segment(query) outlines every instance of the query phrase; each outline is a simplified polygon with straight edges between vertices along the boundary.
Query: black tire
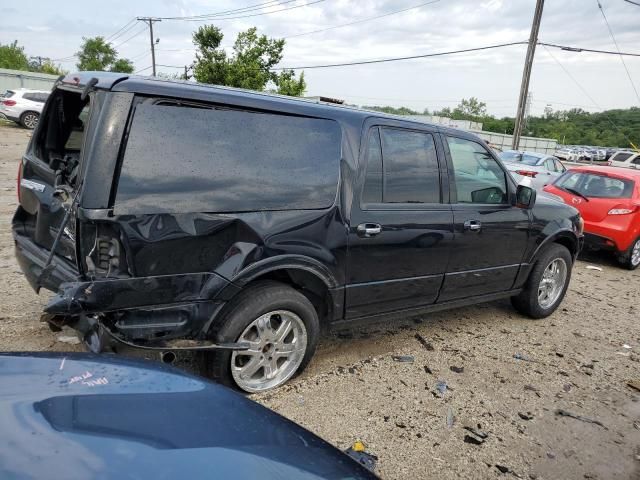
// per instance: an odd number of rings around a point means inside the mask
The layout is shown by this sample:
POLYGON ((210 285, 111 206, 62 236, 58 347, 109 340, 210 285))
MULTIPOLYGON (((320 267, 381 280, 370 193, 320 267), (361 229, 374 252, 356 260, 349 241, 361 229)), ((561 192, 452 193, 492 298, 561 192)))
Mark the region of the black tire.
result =
POLYGON ((621 263, 623 267, 629 270, 634 270, 640 266, 640 261, 634 264, 633 259, 633 251, 635 246, 640 243, 640 237, 638 237, 630 246, 626 251, 618 255, 618 259, 619 263, 621 263))
MULTIPOLYGON (((293 376, 297 375, 303 371, 310 361, 315 352, 319 337, 320 329, 318 315, 312 304, 303 294, 287 285, 273 281, 261 281, 251 286, 234 297, 225 308, 220 319, 209 333, 209 337, 219 342, 236 342, 245 329, 256 319, 266 313, 276 310, 287 310, 296 314, 303 322, 306 330, 307 344, 303 359, 293 376)), ((225 385, 242 390, 236 383, 231 373, 232 352, 223 350, 204 352, 200 357, 201 371, 205 376, 215 379, 225 385)), ((276 388, 287 382, 285 381, 271 388, 276 388)))
POLYGON ((551 244, 542 253, 534 265, 523 290, 520 294, 511 298, 512 304, 517 311, 534 319, 544 318, 552 314, 561 303, 565 295, 570 282, 573 259, 568 249, 560 244, 551 244), (559 297, 549 306, 545 308, 540 304, 538 294, 538 289, 544 273, 548 266, 556 259, 563 259, 567 268, 565 282, 559 297))
POLYGON ((20 124, 25 128, 29 129, 33 129, 36 127, 39 120, 39 113, 31 111, 25 111, 20 117, 20 124))

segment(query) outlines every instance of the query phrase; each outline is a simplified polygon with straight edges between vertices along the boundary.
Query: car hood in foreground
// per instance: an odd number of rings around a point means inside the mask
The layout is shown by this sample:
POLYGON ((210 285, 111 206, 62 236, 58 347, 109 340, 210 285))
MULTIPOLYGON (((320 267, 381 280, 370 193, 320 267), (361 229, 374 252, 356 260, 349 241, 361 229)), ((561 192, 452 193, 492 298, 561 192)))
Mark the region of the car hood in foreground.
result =
POLYGON ((226 388, 160 364, 117 357, 65 353, 61 354, 0 354, 0 430, 3 438, 0 444, 0 479, 62 478, 67 479, 186 479, 213 478, 310 479, 325 478, 344 479, 375 478, 372 474, 340 451, 296 424, 226 388))

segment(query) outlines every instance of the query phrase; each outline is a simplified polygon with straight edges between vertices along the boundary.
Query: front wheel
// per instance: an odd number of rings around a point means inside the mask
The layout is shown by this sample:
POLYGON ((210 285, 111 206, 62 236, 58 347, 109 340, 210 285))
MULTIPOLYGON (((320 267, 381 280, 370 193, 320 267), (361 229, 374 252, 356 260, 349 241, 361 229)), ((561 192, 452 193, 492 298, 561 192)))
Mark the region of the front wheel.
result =
POLYGON ((239 342, 249 344, 249 349, 230 352, 225 350, 203 354, 203 358, 205 374, 214 377, 226 385, 233 386, 250 393, 262 392, 281 386, 297 373, 301 372, 311 359, 315 351, 319 336, 319 322, 317 314, 312 304, 303 294, 288 286, 277 282, 268 281, 259 283, 242 292, 230 302, 213 337, 219 342, 239 342))
POLYGON ((568 248, 558 244, 553 244, 546 249, 535 264, 530 274, 524 289, 519 295, 512 297, 512 304, 519 312, 536 319, 546 317, 552 314, 561 303, 566 293, 570 280, 573 260, 568 248))
POLYGON ((626 268, 630 270, 634 270, 640 266, 640 236, 629 248, 627 251, 620 255, 618 257, 619 262, 626 268))

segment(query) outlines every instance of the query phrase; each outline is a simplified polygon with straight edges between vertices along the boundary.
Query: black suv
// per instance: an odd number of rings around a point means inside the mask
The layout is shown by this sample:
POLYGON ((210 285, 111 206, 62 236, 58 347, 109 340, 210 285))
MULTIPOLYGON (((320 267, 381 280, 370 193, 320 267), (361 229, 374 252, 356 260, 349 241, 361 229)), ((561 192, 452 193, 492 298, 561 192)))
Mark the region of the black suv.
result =
POLYGON ((92 351, 115 350, 121 344, 172 353, 183 349, 198 350, 208 373, 251 393, 282 385, 311 360, 323 326, 443 309, 509 297, 520 312, 537 319, 551 314, 562 301, 582 239, 582 220, 576 210, 516 183, 481 139, 465 132, 378 113, 253 92, 99 72, 81 72, 58 80, 47 102, 20 169, 20 204, 12 222, 17 258, 32 287, 57 291, 42 316, 55 329, 67 324, 79 331, 92 351))

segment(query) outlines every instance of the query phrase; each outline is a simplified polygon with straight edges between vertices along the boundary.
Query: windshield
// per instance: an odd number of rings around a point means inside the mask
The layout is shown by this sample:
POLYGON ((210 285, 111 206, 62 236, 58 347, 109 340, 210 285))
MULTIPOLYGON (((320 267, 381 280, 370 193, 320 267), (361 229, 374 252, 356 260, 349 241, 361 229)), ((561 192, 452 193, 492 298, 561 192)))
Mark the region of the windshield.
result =
POLYGON ((555 184, 556 187, 567 191, 573 191, 590 198, 631 198, 634 186, 634 182, 631 180, 611 177, 591 172, 572 172, 570 171, 558 178, 555 184))

